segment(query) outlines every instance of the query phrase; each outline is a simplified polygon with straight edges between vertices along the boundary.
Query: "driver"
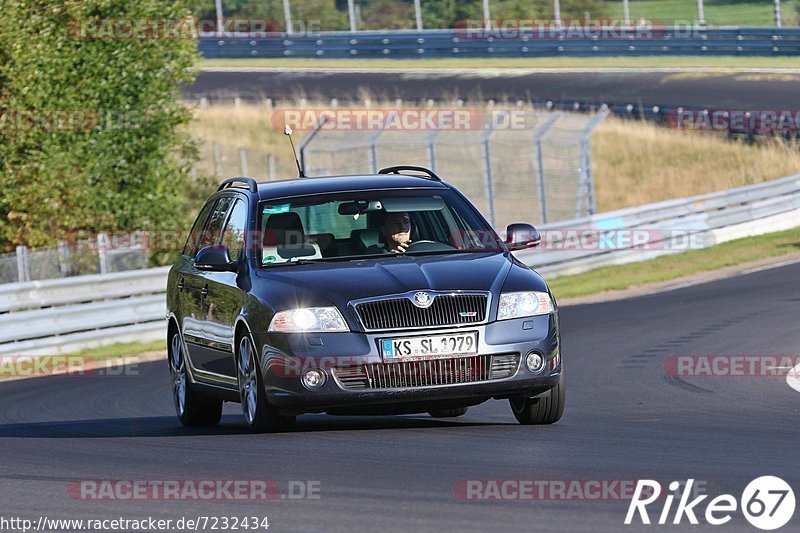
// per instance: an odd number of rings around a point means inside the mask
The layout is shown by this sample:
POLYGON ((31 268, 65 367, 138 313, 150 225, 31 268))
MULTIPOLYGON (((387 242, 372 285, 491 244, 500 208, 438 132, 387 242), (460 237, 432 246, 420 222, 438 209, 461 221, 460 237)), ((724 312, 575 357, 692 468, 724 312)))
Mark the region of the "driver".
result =
POLYGON ((399 212, 385 213, 384 211, 379 231, 382 238, 383 246, 377 245, 370 246, 366 251, 368 253, 379 253, 383 252, 398 253, 404 253, 411 242, 411 233, 412 229, 410 215, 406 212, 399 212))

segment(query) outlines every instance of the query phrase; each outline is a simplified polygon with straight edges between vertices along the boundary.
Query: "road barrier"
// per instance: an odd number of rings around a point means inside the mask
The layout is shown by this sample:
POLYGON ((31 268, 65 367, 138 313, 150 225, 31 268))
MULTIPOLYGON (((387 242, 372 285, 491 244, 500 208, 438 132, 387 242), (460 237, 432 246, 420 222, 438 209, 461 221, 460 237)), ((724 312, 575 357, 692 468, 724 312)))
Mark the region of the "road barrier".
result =
POLYGON ((561 33, 531 36, 524 32, 497 35, 458 30, 326 32, 298 34, 273 33, 251 38, 246 34, 225 38, 200 38, 199 51, 206 58, 271 58, 286 57, 309 58, 392 58, 396 59, 460 57, 526 57, 690 55, 791 56, 800 54, 800 28, 754 27, 709 28, 703 27, 669 27, 627 32, 623 37, 613 32, 601 33, 600 38, 589 36, 575 37, 566 29, 561 33))
MULTIPOLYGON (((598 267, 645 260, 662 255, 684 251, 689 240, 691 249, 702 248, 734 239, 788 229, 800 225, 800 174, 772 181, 698 196, 645 205, 542 226, 545 241, 541 248, 514 252, 517 257, 547 277, 579 273, 598 267), (649 242, 637 244, 634 239, 622 246, 614 235, 636 233, 646 235, 649 242), (606 240, 616 244, 609 248, 595 245, 606 240), (575 234, 577 246, 569 244, 570 233, 575 234), (581 240, 587 235, 592 235, 588 245, 581 240)), ((119 342, 145 341, 165 338, 165 290, 168 267, 106 274, 0 285, 0 355, 19 354, 62 354, 88 347, 119 342)))

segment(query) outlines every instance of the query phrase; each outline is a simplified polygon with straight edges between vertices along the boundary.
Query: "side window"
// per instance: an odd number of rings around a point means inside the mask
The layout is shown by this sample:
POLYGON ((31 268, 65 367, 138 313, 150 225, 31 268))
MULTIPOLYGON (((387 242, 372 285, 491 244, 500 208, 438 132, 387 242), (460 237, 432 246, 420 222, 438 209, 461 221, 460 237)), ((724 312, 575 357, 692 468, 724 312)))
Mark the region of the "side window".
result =
POLYGON ((222 242, 229 250, 231 259, 235 260, 239 257, 244 245, 244 239, 248 215, 247 203, 241 199, 237 199, 232 209, 226 225, 222 234, 222 242))
POLYGON ((209 201, 204 206, 197 217, 192 228, 189 233, 187 240, 183 249, 182 254, 193 258, 197 252, 200 239, 203 230, 209 217, 209 215, 215 203, 214 201, 209 201))
POLYGON ((208 223, 203 232, 199 248, 200 250, 204 247, 216 244, 220 242, 219 238, 229 209, 233 199, 232 197, 222 197, 217 201, 208 223))

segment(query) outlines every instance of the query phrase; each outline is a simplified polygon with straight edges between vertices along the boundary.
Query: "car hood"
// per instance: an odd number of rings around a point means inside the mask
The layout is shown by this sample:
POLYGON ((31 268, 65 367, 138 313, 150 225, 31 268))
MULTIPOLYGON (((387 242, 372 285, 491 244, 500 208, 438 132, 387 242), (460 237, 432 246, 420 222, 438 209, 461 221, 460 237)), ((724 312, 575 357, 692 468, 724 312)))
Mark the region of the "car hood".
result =
POLYGON ((265 282, 254 288, 256 295, 275 309, 303 306, 328 305, 333 302, 343 310, 349 301, 364 298, 402 293, 417 290, 449 291, 454 290, 499 291, 511 268, 519 268, 507 254, 494 252, 424 256, 396 256, 382 258, 276 267, 259 269, 257 275, 265 282))

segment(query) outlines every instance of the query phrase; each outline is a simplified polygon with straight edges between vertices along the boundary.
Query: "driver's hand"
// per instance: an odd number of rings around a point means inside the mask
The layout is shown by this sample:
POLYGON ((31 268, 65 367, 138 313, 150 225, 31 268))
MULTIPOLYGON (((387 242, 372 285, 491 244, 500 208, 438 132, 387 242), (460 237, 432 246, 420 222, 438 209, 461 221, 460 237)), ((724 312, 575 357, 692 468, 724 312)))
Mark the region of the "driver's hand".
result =
POLYGON ((400 243, 395 247, 390 250, 391 253, 404 253, 407 249, 411 241, 408 241, 404 243, 400 243))

